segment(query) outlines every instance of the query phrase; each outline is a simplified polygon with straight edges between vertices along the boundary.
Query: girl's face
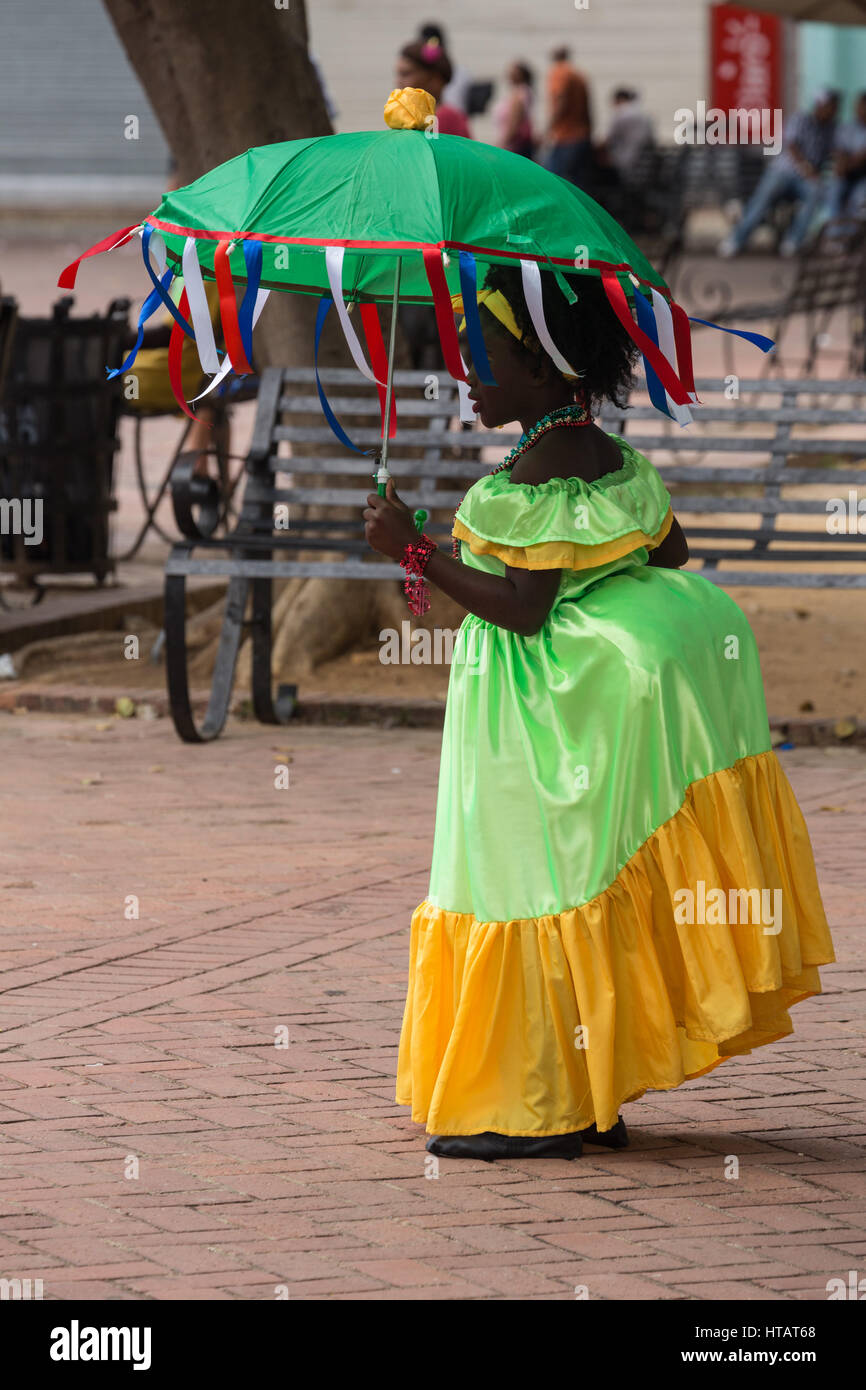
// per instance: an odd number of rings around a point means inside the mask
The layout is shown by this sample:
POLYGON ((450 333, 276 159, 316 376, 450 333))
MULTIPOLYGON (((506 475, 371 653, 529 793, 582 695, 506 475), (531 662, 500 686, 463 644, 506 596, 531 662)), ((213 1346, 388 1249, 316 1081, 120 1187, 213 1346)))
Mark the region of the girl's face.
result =
POLYGON ((429 92, 438 103, 444 86, 441 76, 433 70, 424 67, 401 55, 398 57, 395 72, 398 87, 420 88, 429 92))
POLYGON ((533 411, 539 392, 550 386, 550 372, 544 363, 535 361, 528 350, 481 305, 483 334, 489 362, 496 385, 490 385, 480 382, 471 354, 465 329, 459 336, 460 349, 469 368, 467 375, 470 398, 478 418, 486 428, 494 428, 525 417, 533 411))

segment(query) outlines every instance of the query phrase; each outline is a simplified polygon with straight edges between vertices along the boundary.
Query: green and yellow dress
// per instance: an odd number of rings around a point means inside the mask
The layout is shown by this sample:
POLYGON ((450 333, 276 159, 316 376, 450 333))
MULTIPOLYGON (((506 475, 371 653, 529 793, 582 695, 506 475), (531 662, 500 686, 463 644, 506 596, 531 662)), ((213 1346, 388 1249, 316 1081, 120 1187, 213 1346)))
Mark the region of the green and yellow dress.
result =
POLYGON ((649 554, 671 527, 670 497, 655 467, 621 438, 622 467, 594 482, 559 477, 539 485, 513 484, 508 469, 483 478, 467 491, 453 525, 463 563, 501 576, 506 567, 563 569, 556 599, 540 631, 526 638, 469 615, 460 628, 449 678, 429 893, 412 915, 408 993, 400 1041, 396 1100, 432 1133, 543 1136, 615 1125, 619 1106, 651 1089, 666 1090, 791 1032, 790 1005, 822 991, 817 966, 835 960, 804 819, 772 747, 756 643, 744 613, 730 597, 696 573, 647 566, 649 554))

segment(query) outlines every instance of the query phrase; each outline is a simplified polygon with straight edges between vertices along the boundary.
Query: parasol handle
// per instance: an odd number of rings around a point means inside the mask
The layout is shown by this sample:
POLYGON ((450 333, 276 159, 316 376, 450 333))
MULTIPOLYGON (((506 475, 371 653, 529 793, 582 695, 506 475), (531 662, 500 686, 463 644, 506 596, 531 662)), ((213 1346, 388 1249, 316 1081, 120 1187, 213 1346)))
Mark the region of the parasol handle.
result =
POLYGON ((387 480, 391 476, 387 467, 390 417, 393 388, 393 376, 395 344, 402 262, 399 256, 396 264, 389 338, 387 382, 383 414, 383 431, 381 447, 379 454, 379 467, 376 478, 379 496, 385 496, 387 480))

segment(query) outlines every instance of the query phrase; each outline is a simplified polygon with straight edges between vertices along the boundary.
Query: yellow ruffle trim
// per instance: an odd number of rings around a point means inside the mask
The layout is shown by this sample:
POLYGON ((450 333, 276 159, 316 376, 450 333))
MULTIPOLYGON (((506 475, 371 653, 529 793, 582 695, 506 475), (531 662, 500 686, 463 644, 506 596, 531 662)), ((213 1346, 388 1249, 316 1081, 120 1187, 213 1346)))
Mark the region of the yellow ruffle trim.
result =
POLYGON ((542 542, 523 547, 515 547, 484 539, 472 531, 457 517, 454 522, 451 535, 467 543, 474 554, 492 553, 510 567, 532 570, 559 568, 571 570, 583 570, 603 565, 627 555, 641 547, 654 548, 661 544, 672 526, 673 514, 670 507, 661 526, 652 537, 638 530, 596 545, 565 541, 542 542))
POLYGON ((746 758, 691 785, 681 809, 635 853, 608 889, 582 907, 532 919, 488 923, 423 901, 412 916, 409 983, 399 1051, 396 1098, 429 1133, 539 1135, 573 1132, 595 1122, 601 1130, 614 1126, 620 1106, 650 1090, 669 1090, 720 1065, 722 1061, 791 1034, 790 1006, 822 990, 816 966, 836 960, 821 900, 806 826, 783 769, 772 751, 746 758), (781 889, 782 927, 778 934, 768 934, 759 921, 728 925, 679 924, 675 919, 674 892, 703 882, 710 889, 781 889))

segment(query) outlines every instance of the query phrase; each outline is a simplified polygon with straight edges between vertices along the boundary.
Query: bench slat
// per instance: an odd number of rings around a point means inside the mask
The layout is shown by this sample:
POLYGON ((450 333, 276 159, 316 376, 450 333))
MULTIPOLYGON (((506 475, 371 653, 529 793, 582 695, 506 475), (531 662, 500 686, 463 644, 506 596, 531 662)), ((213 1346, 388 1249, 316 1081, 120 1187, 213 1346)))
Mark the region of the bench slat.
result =
POLYGON ((703 453, 736 452, 764 454, 782 452, 786 455, 821 454, 832 455, 838 453, 866 460, 866 443, 861 439, 788 439, 780 446, 769 438, 741 438, 734 436, 699 436, 692 434, 687 437, 683 435, 666 437, 652 436, 625 436, 629 443, 637 450, 650 456, 654 462, 657 455, 667 452, 688 452, 703 453))
MULTIPOLYGON (((413 476, 423 481, 427 477, 463 479, 483 476, 493 466, 471 458, 441 459, 406 459, 389 455, 389 469, 393 473, 399 489, 401 477, 413 476)), ((279 456, 269 460, 269 469, 274 474, 304 474, 317 473, 372 478, 373 467, 372 460, 367 457, 352 456, 348 458, 303 456, 279 456)))
MULTIPOLYGON (((828 515, 825 500, 820 498, 806 499, 775 498, 762 495, 743 497, 716 496, 676 492, 672 495, 677 512, 749 513, 770 514, 802 514, 828 515)), ((367 492, 376 490, 372 486, 366 489, 315 487, 267 489, 264 500, 291 504, 342 507, 363 507, 367 492)), ((439 491, 434 494, 422 493, 413 487, 401 492, 401 499, 412 509, 431 502, 438 508, 455 511, 464 493, 455 491, 439 491)))
POLYGON ((856 574, 832 573, 769 571, 736 571, 728 569, 720 571, 710 570, 696 572, 717 585, 732 586, 780 587, 793 588, 820 588, 827 587, 861 589, 866 588, 866 573, 856 574))
MULTIPOLYGON (((399 401, 398 414, 401 419, 416 418, 450 421, 456 419, 456 402, 452 400, 430 400, 407 397, 399 401)), ((374 416, 378 420, 382 419, 378 395, 342 397, 329 395, 329 404, 337 414, 374 416)), ((317 396, 298 396, 288 406, 281 403, 281 409, 288 414, 308 413, 318 416, 321 411, 321 405, 317 396)))
MULTIPOLYGON (((652 458, 684 523, 695 562, 704 563, 713 582, 866 586, 866 573, 833 575, 802 568, 866 559, 866 538, 857 532, 835 536, 826 530, 828 496, 866 487, 866 444, 862 438, 830 437, 842 425, 848 435, 866 423, 866 380, 846 381, 740 379, 738 401, 720 400, 725 381, 700 377, 695 385, 708 404, 694 410, 694 425, 685 432, 663 423, 644 397, 625 410, 606 406, 600 424, 652 458), (778 520, 814 519, 816 529, 779 529, 778 520), (790 496, 800 488, 816 490, 817 496, 790 496), (766 426, 766 436, 754 429, 741 436, 744 426, 766 426), (743 562, 753 565, 747 572, 726 568, 743 562), (809 461, 827 459, 826 469, 809 461), (809 396, 822 403, 813 410, 809 396)), ((186 554, 169 562, 183 567, 169 572, 244 575, 403 578, 400 566, 373 561, 363 538, 362 512, 366 494, 374 490, 373 455, 380 445, 378 398, 372 388, 350 396, 340 388, 364 386, 354 367, 322 369, 321 376, 337 413, 358 418, 354 441, 369 452, 364 456, 336 454, 330 429, 321 422, 313 368, 267 369, 263 375, 250 460, 258 470, 247 480, 239 534, 196 545, 201 558, 186 554), (323 509, 324 518, 301 519, 287 532, 273 531, 270 509, 277 504, 323 509), (344 554, 346 560, 315 560, 309 555, 344 554), (310 486, 295 485, 296 476, 312 477, 310 486), (240 560, 245 547, 262 558, 240 560), (297 417, 309 416, 317 423, 300 426, 297 417), (321 457, 311 455, 309 445, 323 448, 321 457), (308 554, 304 561, 291 559, 292 552, 308 554), (327 513, 344 509, 342 521, 327 513)), ((408 507, 425 506, 438 520, 427 523, 432 534, 450 539, 451 516, 469 486, 491 470, 480 454, 498 460, 518 441, 519 431, 460 430, 456 384, 444 372, 397 371, 395 377, 401 421, 399 448, 420 449, 424 458, 409 459, 391 454, 390 465, 408 507), (439 398, 427 401, 422 389, 435 378, 439 398)))
POLYGON ((338 562, 305 562, 277 560, 235 560, 224 557, 220 558, 170 557, 166 563, 165 575, 204 575, 255 578, 281 578, 304 577, 379 579, 400 579, 405 577, 402 568, 395 563, 381 564, 356 561, 338 562))
MULTIPOLYGON (((688 427, 688 434, 694 436, 695 428, 710 423, 724 423, 733 426, 743 423, 765 423, 774 425, 778 423, 801 424, 805 426, 850 425, 866 423, 866 410, 837 407, 812 409, 806 406, 789 406, 771 407, 744 406, 732 401, 726 408, 707 406, 694 407, 693 425, 688 427)), ((638 420, 642 422, 652 421, 673 434, 676 427, 667 424, 651 406, 629 407, 625 414, 608 415, 603 412, 601 418, 605 423, 623 420, 627 423, 638 420)))

